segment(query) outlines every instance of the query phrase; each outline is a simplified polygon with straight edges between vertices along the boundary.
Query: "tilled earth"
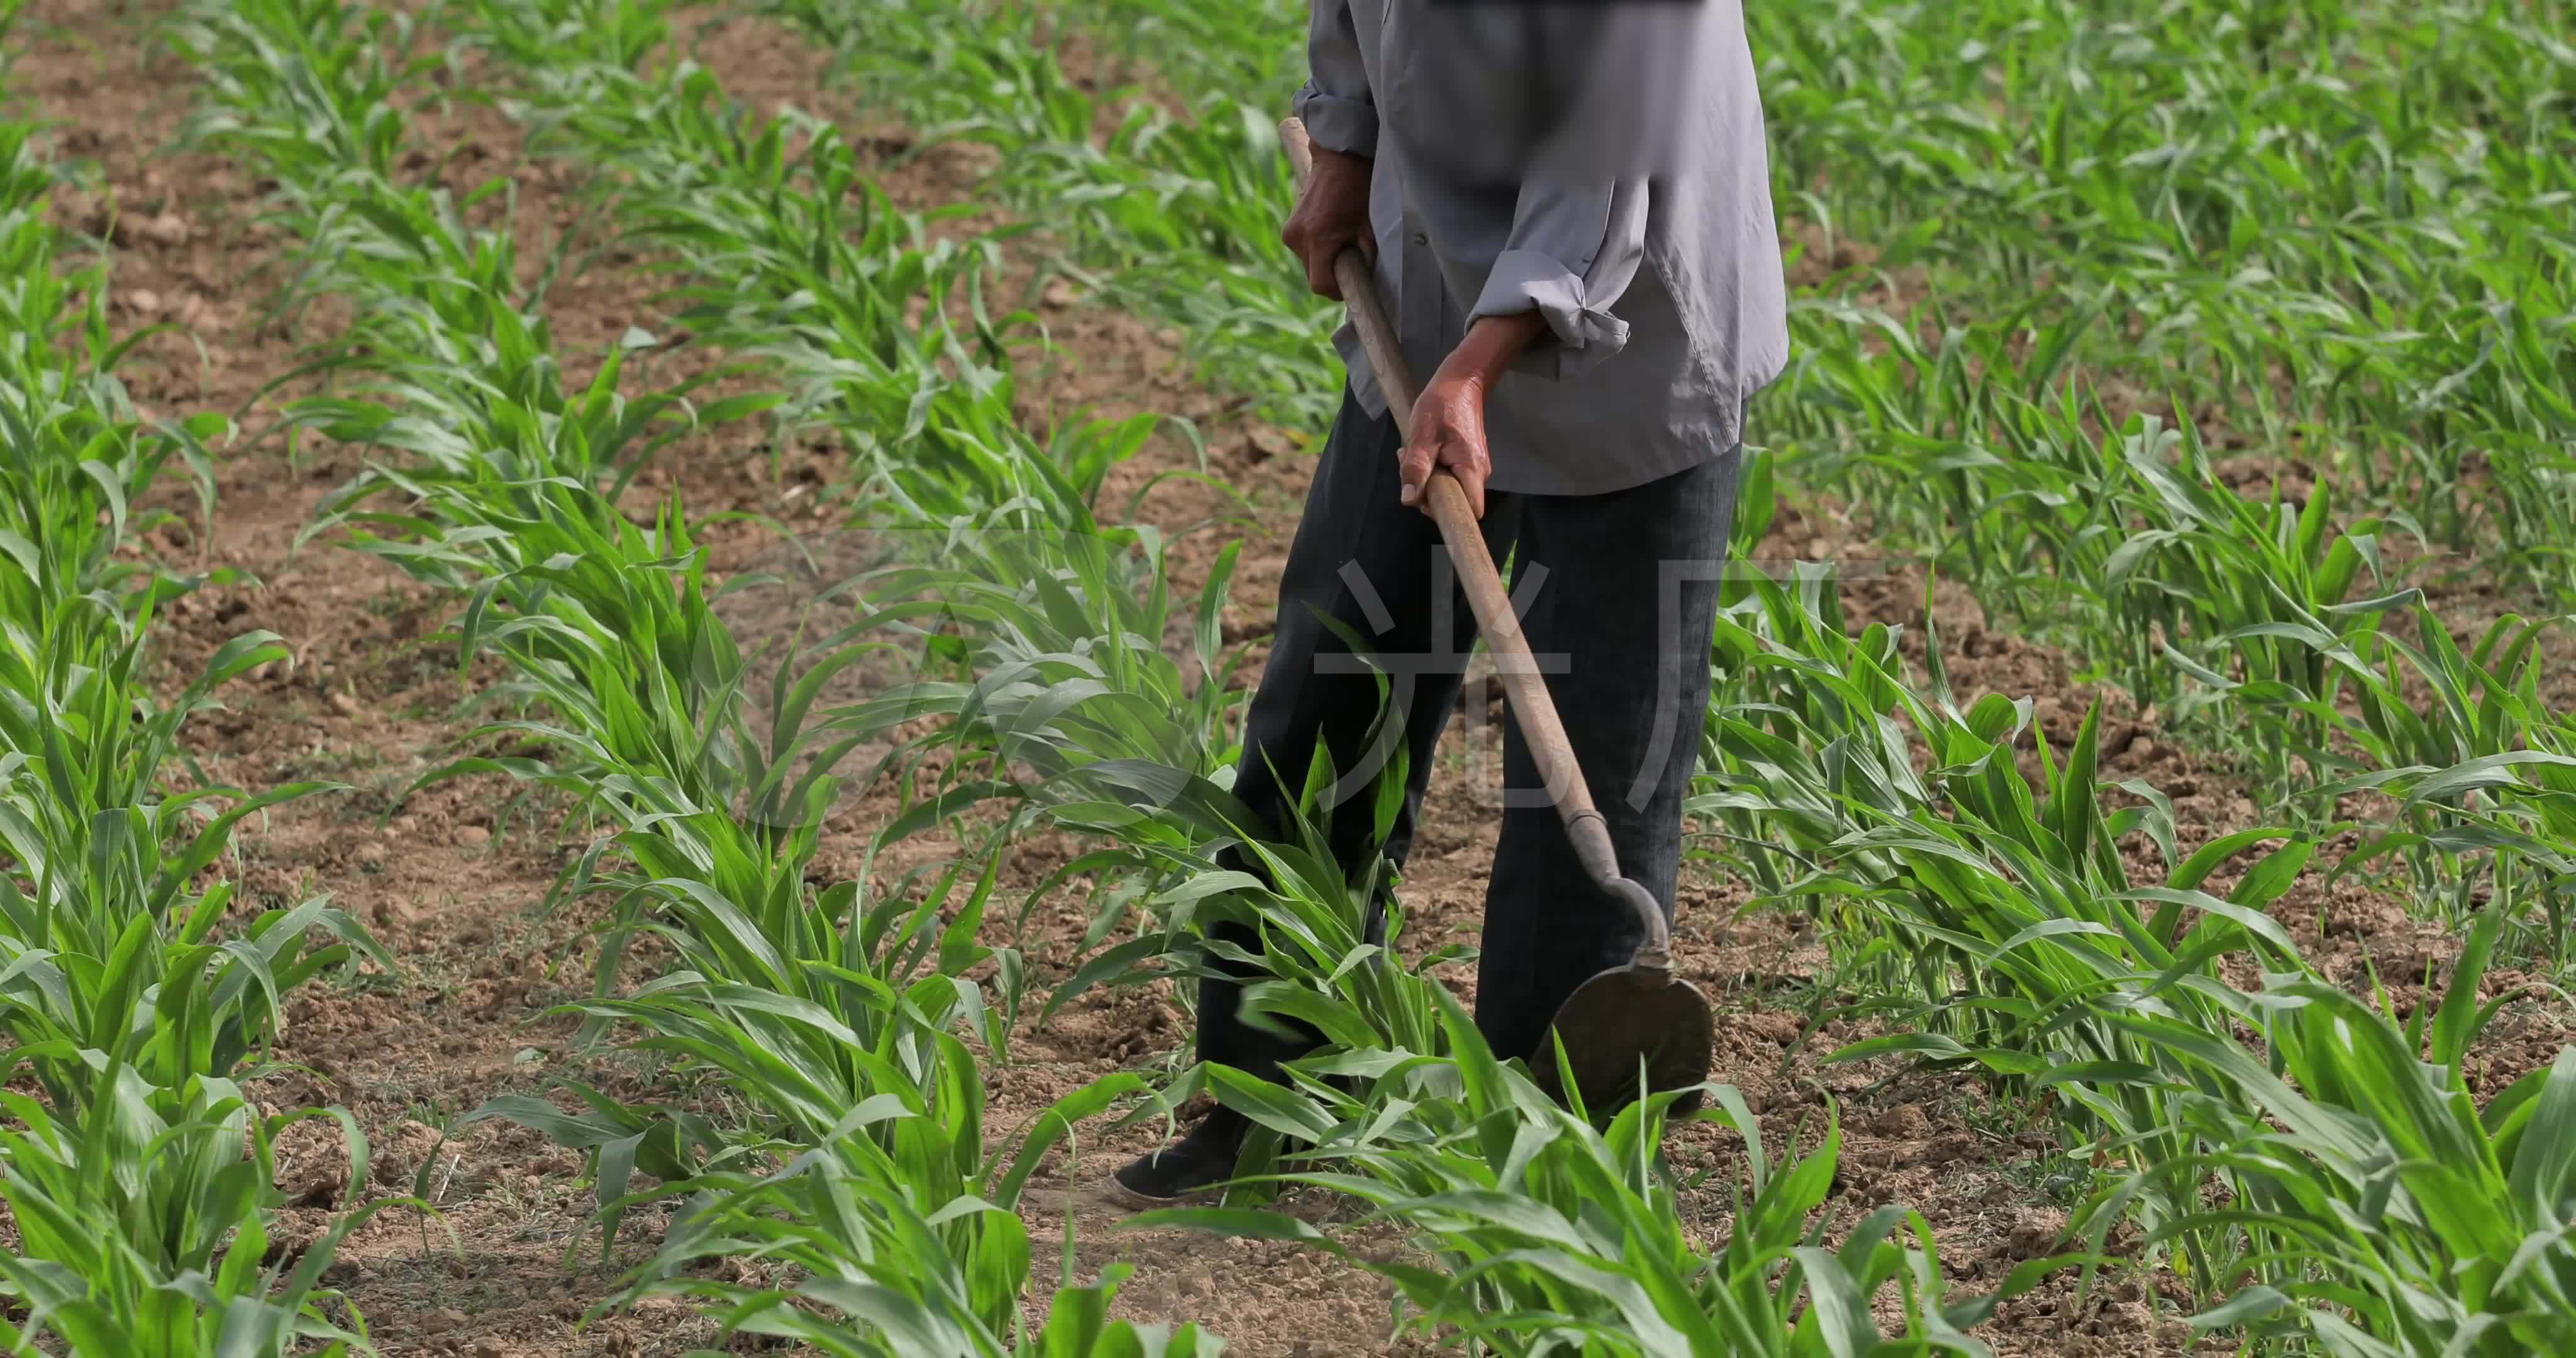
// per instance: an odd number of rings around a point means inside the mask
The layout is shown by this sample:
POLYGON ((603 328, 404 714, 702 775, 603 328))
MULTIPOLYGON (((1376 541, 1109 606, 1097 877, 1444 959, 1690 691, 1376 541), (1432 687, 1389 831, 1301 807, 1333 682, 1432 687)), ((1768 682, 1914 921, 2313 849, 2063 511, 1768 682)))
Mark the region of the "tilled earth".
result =
MULTIPOLYGON (((124 374, 138 402, 158 413, 245 410, 245 433, 220 464, 220 504, 210 532, 170 531, 162 548, 257 578, 181 601, 163 626, 172 685, 226 637, 258 627, 284 635, 296 662, 241 682, 188 734, 208 778, 248 788, 319 777, 348 789, 278 810, 241 842, 244 893, 264 905, 326 892, 369 924, 400 964, 344 990, 316 984, 293 1002, 281 1056, 301 1070, 264 1082, 270 1104, 348 1106, 372 1141, 374 1191, 420 1192, 438 1215, 387 1213, 353 1236, 332 1273, 391 1355, 658 1355, 713 1343, 714 1329, 675 1301, 592 1315, 659 1234, 660 1220, 639 1212, 604 1261, 578 1157, 514 1126, 456 1121, 489 1099, 576 1078, 628 1098, 710 1098, 633 1053, 575 1050, 572 1021, 549 1013, 590 986, 592 904, 545 904, 556 873, 590 832, 561 805, 494 778, 412 787, 471 727, 457 709, 479 681, 439 636, 449 604, 371 559, 322 543, 295 547, 321 500, 360 468, 352 450, 270 433, 300 346, 328 336, 328 307, 280 323, 267 310, 296 246, 262 225, 256 174, 175 144, 192 92, 189 73, 151 40, 157 6, 36 0, 11 92, 54 126, 57 156, 82 164, 81 188, 57 195, 62 224, 112 239, 117 323, 165 326, 124 374)), ((1774 1148, 1814 1143, 1833 1100, 1846 1142, 1832 1209, 1843 1222, 1884 1201, 1912 1205, 1932 1223, 1950 1276, 1971 1290, 2057 1248, 2074 1176, 2043 1116, 1992 1102, 1973 1081, 1819 1059, 1872 1029, 1810 1018, 1828 958, 1802 919, 1772 911, 1742 914, 1744 887, 1696 870, 1683 888, 1677 965, 1721 1008, 1720 1076, 1740 1086, 1774 1148)), ((1174 336, 1055 286, 1033 298, 1054 347, 1022 355, 1025 417, 1159 410, 1199 422, 1213 475, 1242 499, 1178 478, 1148 494, 1141 516, 1181 532, 1176 571, 1191 587, 1230 533, 1248 536, 1225 628, 1257 675, 1280 563, 1312 459, 1281 431, 1243 424, 1188 376, 1174 336)), ((1137 1266, 1118 1305, 1135 1318, 1200 1321, 1254 1357, 1428 1350, 1419 1339, 1386 1344, 1389 1293, 1368 1277, 1270 1243, 1122 1231, 1095 1183, 1154 1137, 1141 1129, 1090 1132, 1032 1181, 1027 1208, 1041 1262, 1074 1230, 1080 1277, 1118 1259, 1137 1266)), ((1188 1040, 1183 1009, 1156 986, 1083 995, 1043 1025, 1029 1019, 988 1072, 991 1126, 1005 1133, 1061 1094, 1111 1070, 1165 1067, 1188 1040)), ((414 168, 460 187, 499 175, 517 186, 510 225, 531 268, 567 236, 596 228, 577 172, 523 155, 518 128, 484 107, 421 105, 414 168)), ((1410 947, 1474 935, 1493 838, 1488 743, 1457 739, 1444 757, 1405 887, 1410 947)), ((2006 1305, 1982 1335, 2008 1354, 2184 1352, 2173 1279, 2114 1270, 2084 1299, 2065 1281, 2006 1305)), ((821 527, 813 488, 840 475, 828 453, 783 456, 739 430, 673 448, 638 493, 681 492, 694 517, 744 510, 821 527)), ((2309 883, 2277 908, 2313 956, 2338 979, 2436 974, 2456 947, 2445 932, 2356 887, 2309 883)), ((2071 738, 2089 700, 2064 657, 1987 626, 1972 596, 1945 585, 1935 605, 1962 701, 1986 691, 2033 696, 2051 739, 2071 738)), ((693 51, 746 104, 848 113, 856 92, 831 88, 820 57, 782 29, 734 19, 698 28, 693 51)), ((2114 705, 2107 764, 2172 796, 2189 844, 2260 820, 2239 788, 2114 705)), ((550 290, 544 308, 567 364, 588 364, 630 326, 654 327, 658 281, 641 260, 609 254, 550 290)), ((866 123, 889 193, 914 210, 972 199, 981 163, 961 150, 915 151, 902 129, 866 123)), ((318 1131, 285 1147, 289 1243, 316 1235, 351 1196, 337 1134, 318 1131)), ((1685 1217, 1711 1243, 1723 1238, 1743 1150, 1735 1135, 1697 1124, 1673 1134, 1674 1165, 1699 1180, 1685 1217)), ((1070 901, 1040 904, 1024 938, 1035 996, 1070 974, 1087 916, 1070 901)), ((1766 550, 1777 557, 1872 557, 1828 511, 1783 512, 1766 550)), ((2484 1056, 2497 1084, 2554 1053, 2563 1037, 2544 1015, 2510 1013, 2484 1056)), ((1855 617, 1919 623, 1922 577, 1902 568, 1846 589, 1855 617)), ((1044 834, 1017 849, 1005 884, 1027 891, 1078 849, 1044 834)), ((855 865, 871 827, 864 801, 834 818, 819 870, 855 865)), ((1193 455, 1170 436, 1116 474, 1111 504, 1193 455)), ((718 567, 737 567, 766 541, 747 525, 715 535, 718 567)), ((1348 1204, 1300 1198, 1301 1214, 1350 1221, 1348 1204)), ((1369 1244, 1400 1247, 1391 1228, 1361 1226, 1369 1244)))

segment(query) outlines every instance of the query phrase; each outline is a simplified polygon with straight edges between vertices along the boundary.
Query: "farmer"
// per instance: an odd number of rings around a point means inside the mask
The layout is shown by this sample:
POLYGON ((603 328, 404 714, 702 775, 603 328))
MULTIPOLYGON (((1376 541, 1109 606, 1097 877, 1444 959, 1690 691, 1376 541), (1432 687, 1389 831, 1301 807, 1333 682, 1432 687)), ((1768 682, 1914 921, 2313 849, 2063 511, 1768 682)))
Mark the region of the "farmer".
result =
MULTIPOLYGON (((1786 363, 1784 284, 1768 186, 1763 120, 1739 0, 1608 0, 1555 4, 1448 0, 1312 0, 1309 80, 1295 104, 1316 145, 1315 171, 1281 233, 1319 295, 1340 298, 1333 260, 1354 244, 1370 256, 1411 367, 1429 376, 1408 428, 1398 429, 1349 327, 1336 340, 1351 377, 1285 565, 1273 648, 1249 714, 1235 790, 1251 809, 1285 828, 1318 742, 1343 778, 1331 827, 1336 854, 1355 878, 1379 854, 1401 865, 1474 634, 1422 492, 1435 464, 1456 475, 1498 561, 1516 551, 1515 603, 1627 874, 1669 904, 1679 871, 1682 809, 1708 690, 1707 651, 1736 488, 1743 408, 1786 363), (1377 843, 1369 810, 1380 687, 1325 616, 1356 636, 1392 682, 1410 791, 1390 838, 1377 843)), ((1641 927, 1576 861, 1516 727, 1505 736, 1506 805, 1486 897, 1475 1017, 1498 1057, 1537 1057, 1555 1011, 1581 981, 1629 959, 1641 927)), ((1183 1199, 1231 1175, 1247 1124, 1221 1108, 1179 1141, 1117 1171, 1117 1196, 1144 1205, 1183 1199)), ((1239 1014, 1240 979, 1202 980, 1198 1055, 1266 1077, 1307 1047, 1239 1014)), ((1258 936, 1238 924, 1217 932, 1257 956, 1258 936)))

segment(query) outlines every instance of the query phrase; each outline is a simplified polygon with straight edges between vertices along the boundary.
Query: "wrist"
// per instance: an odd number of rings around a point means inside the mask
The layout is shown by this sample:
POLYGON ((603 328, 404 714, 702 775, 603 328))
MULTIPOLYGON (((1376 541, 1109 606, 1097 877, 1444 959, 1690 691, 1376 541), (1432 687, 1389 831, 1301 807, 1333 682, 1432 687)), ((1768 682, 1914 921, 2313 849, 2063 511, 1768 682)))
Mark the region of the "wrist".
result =
POLYGON ((1452 353, 1434 374, 1428 386, 1463 387, 1480 393, 1489 388, 1497 375, 1486 364, 1471 357, 1460 350, 1452 353))
POLYGON ((1318 145, 1311 148, 1313 161, 1312 174, 1318 178, 1352 178, 1364 180, 1370 177, 1374 165, 1368 157, 1332 150, 1318 145))
POLYGON ((1480 390, 1489 389, 1500 379, 1514 358, 1526 350, 1546 329, 1544 317, 1535 310, 1514 313, 1481 316, 1472 321, 1464 338, 1443 363, 1442 374, 1454 380, 1467 381, 1480 390))

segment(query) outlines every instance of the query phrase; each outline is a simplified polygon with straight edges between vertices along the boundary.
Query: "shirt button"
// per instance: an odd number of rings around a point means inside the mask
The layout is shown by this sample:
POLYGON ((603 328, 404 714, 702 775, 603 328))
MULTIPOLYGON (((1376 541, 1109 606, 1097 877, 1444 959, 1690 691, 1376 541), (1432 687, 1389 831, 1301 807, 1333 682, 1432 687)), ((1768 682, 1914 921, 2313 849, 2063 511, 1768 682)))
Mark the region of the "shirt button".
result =
POLYGON ((1427 233, 1421 232, 1415 232, 1411 238, 1413 244, 1418 247, 1427 247, 1429 243, 1427 233))

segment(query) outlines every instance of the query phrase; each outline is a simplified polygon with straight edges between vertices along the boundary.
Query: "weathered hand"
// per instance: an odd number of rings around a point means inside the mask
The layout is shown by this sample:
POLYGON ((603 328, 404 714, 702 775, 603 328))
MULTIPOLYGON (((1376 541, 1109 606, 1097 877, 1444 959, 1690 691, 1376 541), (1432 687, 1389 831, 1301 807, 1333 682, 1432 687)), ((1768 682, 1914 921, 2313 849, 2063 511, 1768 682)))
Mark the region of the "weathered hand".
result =
POLYGON ((1509 362, 1546 330, 1544 318, 1534 311, 1478 317, 1471 322, 1461 343, 1445 358, 1415 402, 1400 463, 1402 503, 1429 510, 1422 497, 1433 468, 1445 468, 1457 478, 1477 519, 1484 518, 1491 463, 1485 416, 1485 395, 1501 380, 1509 362))
POLYGON ((1312 175, 1282 229, 1281 240, 1305 265, 1310 288, 1317 294, 1342 301, 1343 293, 1334 275, 1334 263, 1343 250, 1355 246, 1373 260, 1376 247, 1369 217, 1370 186, 1373 164, 1370 160, 1316 147, 1312 175))
POLYGON ((1475 516, 1481 520, 1486 510, 1485 487, 1491 468, 1484 413, 1486 382, 1479 373, 1450 371, 1446 364, 1417 398, 1400 464, 1401 503, 1430 511, 1423 494, 1434 468, 1446 469, 1457 479, 1475 516))

